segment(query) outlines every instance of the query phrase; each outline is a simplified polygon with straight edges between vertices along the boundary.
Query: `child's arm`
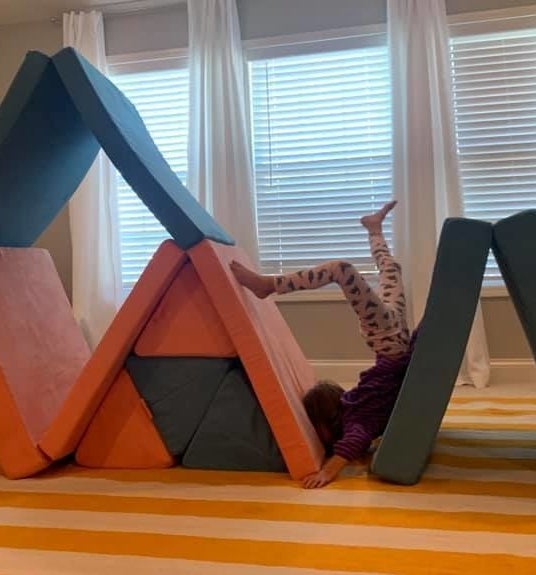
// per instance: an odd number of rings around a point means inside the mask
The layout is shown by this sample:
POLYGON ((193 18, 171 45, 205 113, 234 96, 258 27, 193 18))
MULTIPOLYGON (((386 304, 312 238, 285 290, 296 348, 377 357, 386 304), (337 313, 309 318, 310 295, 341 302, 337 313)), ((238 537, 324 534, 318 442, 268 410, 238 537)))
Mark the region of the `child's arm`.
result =
POLYGON ((335 455, 326 460, 320 471, 306 477, 303 481, 304 488, 316 488, 323 487, 334 479, 338 474, 349 462, 358 458, 367 451, 374 437, 361 423, 355 423, 346 427, 342 439, 338 440, 334 445, 334 449, 335 455))
POLYGON ((302 483, 304 487, 308 489, 315 488, 319 488, 324 486, 331 482, 346 465, 348 460, 338 455, 334 455, 325 462, 320 471, 309 475, 305 477, 302 483))

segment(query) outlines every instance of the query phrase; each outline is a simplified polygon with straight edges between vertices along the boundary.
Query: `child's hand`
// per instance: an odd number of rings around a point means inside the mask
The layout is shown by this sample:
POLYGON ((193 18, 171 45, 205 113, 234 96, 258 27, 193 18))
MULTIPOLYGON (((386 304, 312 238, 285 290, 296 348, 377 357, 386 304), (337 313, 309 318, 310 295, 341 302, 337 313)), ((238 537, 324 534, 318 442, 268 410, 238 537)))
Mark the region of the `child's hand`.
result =
POLYGON ((328 484, 335 478, 336 474, 334 475, 327 470, 323 468, 323 469, 304 478, 302 482, 303 487, 307 489, 320 488, 328 484))
POLYGON ((320 488, 328 484, 333 480, 348 462, 347 460, 337 455, 335 455, 328 459, 325 463, 320 471, 309 475, 304 478, 302 484, 305 489, 320 488))

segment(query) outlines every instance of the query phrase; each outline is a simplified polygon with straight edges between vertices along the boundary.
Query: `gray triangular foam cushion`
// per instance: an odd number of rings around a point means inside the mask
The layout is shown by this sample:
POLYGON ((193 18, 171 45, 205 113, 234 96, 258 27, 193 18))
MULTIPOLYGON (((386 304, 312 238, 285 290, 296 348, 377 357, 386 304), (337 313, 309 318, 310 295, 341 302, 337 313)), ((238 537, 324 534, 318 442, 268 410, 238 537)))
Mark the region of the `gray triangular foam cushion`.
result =
POLYGON ((126 363, 126 367, 138 391, 146 403, 153 416, 153 421, 170 453, 178 458, 182 455, 207 411, 225 376, 236 362, 231 359, 174 357, 144 357, 130 356, 126 363))
POLYGON ((208 469, 262 471, 283 471, 287 469, 265 416, 256 398, 243 368, 239 367, 229 372, 220 387, 203 420, 199 426, 181 462, 186 467, 208 469))

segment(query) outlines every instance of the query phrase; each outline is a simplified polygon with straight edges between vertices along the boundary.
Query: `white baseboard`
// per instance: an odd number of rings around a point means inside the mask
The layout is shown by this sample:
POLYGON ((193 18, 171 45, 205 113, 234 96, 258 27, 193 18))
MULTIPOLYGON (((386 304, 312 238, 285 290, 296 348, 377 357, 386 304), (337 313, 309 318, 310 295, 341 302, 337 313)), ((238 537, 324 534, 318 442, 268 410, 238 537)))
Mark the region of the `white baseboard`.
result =
MULTIPOLYGON (((490 385, 494 386, 507 385, 512 382, 519 383, 536 383, 536 365, 532 359, 500 359, 502 360, 491 360, 491 370, 490 385)), ((312 360, 310 362, 318 379, 332 379, 338 382, 345 387, 349 387, 354 386, 360 372, 371 367, 372 363, 364 360, 346 361, 312 360)))
POLYGON ((536 366, 533 359, 505 359, 501 360, 491 360, 491 370, 490 385, 500 385, 514 382, 519 383, 536 383, 536 366))

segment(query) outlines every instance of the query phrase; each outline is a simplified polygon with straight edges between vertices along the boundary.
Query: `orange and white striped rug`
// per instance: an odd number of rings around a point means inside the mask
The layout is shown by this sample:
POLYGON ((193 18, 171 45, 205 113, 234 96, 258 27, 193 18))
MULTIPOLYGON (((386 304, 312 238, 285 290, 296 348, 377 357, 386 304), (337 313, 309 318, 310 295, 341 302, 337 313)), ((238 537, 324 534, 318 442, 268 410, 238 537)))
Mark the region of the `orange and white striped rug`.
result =
POLYGON ((536 571, 536 398, 491 398, 458 397, 452 401, 427 472, 420 484, 412 487, 393 486, 367 476, 363 468, 351 468, 346 475, 325 489, 306 491, 283 474, 214 472, 177 469, 153 471, 95 471, 68 465, 33 479, 11 481, 0 478, 0 573, 34 575, 186 574, 191 575, 340 575, 344 574, 441 575, 534 575, 536 571))

